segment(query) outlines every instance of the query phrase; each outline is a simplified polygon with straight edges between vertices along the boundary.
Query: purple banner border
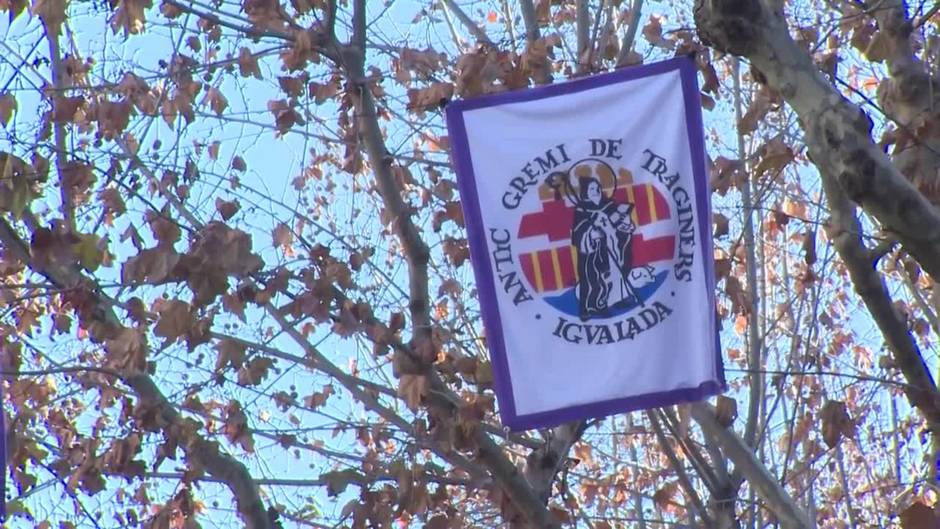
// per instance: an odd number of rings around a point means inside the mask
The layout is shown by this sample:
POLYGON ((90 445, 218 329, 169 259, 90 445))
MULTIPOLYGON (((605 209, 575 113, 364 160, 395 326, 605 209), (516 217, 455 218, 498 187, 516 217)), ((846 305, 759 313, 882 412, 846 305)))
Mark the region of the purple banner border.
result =
POLYGON ((683 388, 579 405, 525 415, 517 415, 493 273, 482 217, 463 114, 469 110, 503 104, 528 101, 568 94, 678 70, 681 79, 696 193, 705 270, 708 300, 711 307, 715 306, 715 281, 713 260, 708 258, 714 252, 710 226, 710 193, 708 187, 701 109, 694 58, 678 57, 663 62, 626 68, 609 73, 531 89, 484 96, 449 103, 446 108, 446 121, 451 143, 451 156, 458 182, 471 256, 488 347, 493 365, 494 384, 499 404, 499 411, 503 424, 514 431, 551 426, 570 421, 700 400, 722 392, 727 388, 723 366, 715 310, 706 315, 715 330, 716 380, 707 381, 696 387, 683 388))

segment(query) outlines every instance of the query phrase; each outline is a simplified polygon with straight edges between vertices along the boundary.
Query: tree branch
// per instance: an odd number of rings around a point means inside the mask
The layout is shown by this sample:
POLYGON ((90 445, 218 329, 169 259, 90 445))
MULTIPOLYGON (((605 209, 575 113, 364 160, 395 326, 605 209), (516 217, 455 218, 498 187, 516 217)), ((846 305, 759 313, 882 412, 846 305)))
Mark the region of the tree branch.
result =
POLYGON ((824 180, 823 185, 832 212, 830 238, 846 266, 856 290, 877 324, 898 366, 908 383, 903 389, 912 405, 922 412, 931 428, 935 445, 940 441, 940 395, 918 347, 906 323, 896 310, 883 280, 876 270, 869 251, 865 248, 860 236, 861 225, 855 214, 855 209, 840 186, 834 182, 824 180))
POLYGON ((577 72, 582 73, 588 71, 589 67, 591 42, 590 41, 590 14, 587 0, 576 0, 576 25, 577 47, 577 72))
POLYGON ((759 70, 768 84, 783 96, 800 117, 805 130, 810 157, 818 167, 823 180, 836 182, 844 188, 849 197, 873 215, 888 230, 895 233, 903 246, 933 278, 940 277, 940 213, 911 185, 870 137, 871 121, 857 105, 848 100, 825 79, 808 54, 793 41, 781 14, 767 10, 759 0, 736 2, 724 0, 697 0, 695 10, 697 28, 703 41, 722 51, 749 58, 751 64, 759 70))
MULTIPOLYGON (((520 7, 522 12, 526 33, 526 42, 529 47, 533 46, 537 40, 541 38, 538 20, 537 13, 532 0, 520 0, 520 7)), ((539 84, 549 84, 552 82, 551 63, 547 56, 544 61, 543 67, 538 70, 543 73, 535 80, 539 84)))
POLYGON ((493 45, 492 41, 483 29, 478 25, 452 0, 440 0, 446 9, 450 10, 457 18, 478 41, 486 44, 493 45))
MULTIPOLYGON (((748 323, 747 328, 747 353, 749 373, 749 391, 748 410, 745 426, 744 440, 749 446, 755 447, 757 427, 762 405, 764 377, 759 371, 763 366, 759 319, 757 284, 757 264, 754 225, 754 206, 752 196, 752 182, 750 178, 745 178, 741 190, 744 219, 743 236, 745 244, 746 266, 748 323)), ((740 123, 743 115, 742 90, 740 79, 740 60, 734 56, 733 61, 733 79, 735 122, 740 123)), ((736 127, 738 160, 747 160, 744 137, 740 127, 736 127)))
POLYGON ((692 416, 701 427, 704 434, 714 439, 722 448, 725 454, 742 473, 769 509, 774 513, 784 529, 809 529, 813 527, 801 509, 795 504, 790 496, 757 458, 748 446, 736 433, 723 427, 719 423, 711 406, 705 402, 692 403, 692 416))
POLYGON ((536 494, 543 502, 547 502, 550 497, 553 483, 557 474, 561 470, 567 459, 567 454, 574 444, 580 439, 587 427, 587 421, 580 421, 567 423, 551 429, 548 438, 542 447, 531 451, 526 458, 525 477, 528 482, 533 488, 536 494))
POLYGON ((621 43, 616 62, 617 66, 624 66, 635 43, 635 39, 639 24, 641 19, 643 0, 634 0, 630 12, 630 21, 621 43))
MULTIPOLYGON (((376 180, 377 188, 386 208, 392 216, 396 232, 408 261, 410 314, 412 319, 412 332, 414 343, 421 345, 423 341, 430 341, 430 308, 428 292, 428 269, 429 251, 412 219, 412 212, 404 200, 393 174, 371 91, 357 81, 365 75, 365 52, 364 39, 355 37, 365 33, 366 0, 354 0, 353 42, 344 50, 342 66, 350 80, 360 86, 355 100, 360 136, 376 180)), ((553 528, 559 525, 516 467, 505 455, 500 447, 481 428, 474 428, 473 439, 477 446, 477 456, 489 470, 524 518, 538 527, 553 528)), ((409 355, 410 351, 401 351, 402 356, 416 364, 421 373, 428 378, 430 389, 427 396, 430 409, 443 413, 453 414, 459 401, 446 386, 433 368, 418 355, 409 355)))
MULTIPOLYGON (((66 180, 68 169, 68 155, 66 151, 66 141, 65 120, 71 117, 63 117, 53 120, 53 131, 55 150, 55 163, 59 180, 61 207, 61 212, 66 225, 71 233, 75 231, 75 207, 72 186, 66 180)), ((51 20, 43 16, 41 18, 45 34, 49 47, 53 88, 58 97, 64 97, 66 87, 65 82, 60 43, 61 21, 51 20)), ((53 97, 52 101, 54 107, 58 104, 57 97, 53 97)))
POLYGON ((712 527, 714 523, 710 518, 707 511, 698 494, 695 490, 683 466, 668 440, 659 421, 654 410, 647 410, 646 414, 652 425, 661 449, 666 456, 675 471, 681 486, 692 503, 693 510, 703 520, 705 527, 712 527))
MULTIPOLYGON (((217 444, 209 442, 187 427, 178 411, 165 397, 148 374, 135 370, 132 366, 114 370, 122 381, 133 390, 140 404, 155 409, 159 418, 158 425, 166 437, 177 439, 187 458, 227 485, 235 500, 239 512, 247 526, 257 529, 274 529, 260 496, 257 486, 253 481, 245 465, 232 456, 222 452, 217 444)), ((44 276, 51 282, 59 286, 72 288, 86 285, 87 307, 78 313, 85 329, 94 329, 90 334, 93 340, 103 343, 120 335, 123 331, 130 330, 122 325, 114 312, 110 303, 102 298, 94 281, 80 273, 76 268, 39 264, 31 255, 26 262, 33 271, 44 276)), ((19 252, 28 247, 5 220, 0 219, 0 240, 5 248, 19 248, 19 252)), ((30 212, 25 212, 26 223, 35 229, 38 224, 30 212)))

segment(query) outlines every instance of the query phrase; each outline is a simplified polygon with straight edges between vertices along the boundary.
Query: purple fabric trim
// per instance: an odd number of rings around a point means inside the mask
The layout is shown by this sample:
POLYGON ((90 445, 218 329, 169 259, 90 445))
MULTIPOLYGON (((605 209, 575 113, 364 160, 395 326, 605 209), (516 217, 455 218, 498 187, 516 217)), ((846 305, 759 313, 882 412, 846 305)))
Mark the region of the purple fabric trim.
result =
POLYGON ((554 426, 564 422, 605 416, 639 410, 667 406, 680 403, 698 401, 721 392, 721 385, 714 381, 706 381, 697 387, 681 388, 672 390, 591 403, 560 409, 513 417, 508 421, 503 418, 503 424, 514 431, 554 426))
POLYGON ((483 107, 528 101, 569 94, 597 88, 630 80, 666 73, 680 68, 682 64, 691 61, 686 57, 675 58, 652 64, 629 67, 603 74, 534 88, 481 96, 470 99, 449 102, 446 108, 448 116, 452 112, 463 112, 483 107))
POLYGON ((706 315, 715 326, 716 381, 707 381, 696 387, 682 388, 524 415, 517 415, 494 279, 484 227, 463 115, 466 111, 489 106, 528 101, 574 93, 631 80, 679 70, 682 85, 697 201, 701 239, 709 303, 715 305, 715 284, 713 264, 709 258, 713 249, 710 225, 710 199, 705 168, 705 156, 701 109, 694 61, 687 57, 678 57, 663 62, 626 68, 610 73, 537 88, 491 95, 451 102, 446 106, 446 121, 452 145, 451 156, 457 176, 473 269, 476 281, 488 347, 493 365, 494 384, 502 423, 513 430, 547 427, 569 421, 700 400, 726 390, 715 312, 706 315))
POLYGON ((490 351, 495 390, 499 401, 499 412, 505 425, 516 416, 514 397, 505 349, 504 337, 496 294, 496 290, 486 237, 482 220, 481 210, 471 161, 468 141, 462 111, 451 111, 452 106, 448 105, 446 113, 446 119, 452 147, 451 152, 452 161, 457 174, 462 175, 458 180, 458 185, 468 238, 471 261, 475 275, 486 337, 487 346, 490 351))
MULTIPOLYGON (((694 59, 688 59, 679 65, 685 105, 686 125, 689 140, 697 202, 703 259, 705 266, 705 279, 708 289, 709 307, 716 307, 715 293, 716 283, 713 258, 706 257, 714 255, 714 245, 711 227, 711 193, 706 165, 706 156, 704 144, 704 130, 700 96, 694 59)), ((715 333, 716 375, 720 383, 721 393, 727 389, 721 353, 720 340, 715 312, 713 309, 708 315, 715 333)))
POLYGON ((3 407, 4 399, 2 383, 2 379, 0 379, 0 458, 3 458, 0 461, 0 525, 4 524, 7 517, 5 499, 6 501, 6 484, 7 468, 6 466, 7 456, 6 449, 7 451, 6 442, 7 434, 5 422, 5 413, 3 407))

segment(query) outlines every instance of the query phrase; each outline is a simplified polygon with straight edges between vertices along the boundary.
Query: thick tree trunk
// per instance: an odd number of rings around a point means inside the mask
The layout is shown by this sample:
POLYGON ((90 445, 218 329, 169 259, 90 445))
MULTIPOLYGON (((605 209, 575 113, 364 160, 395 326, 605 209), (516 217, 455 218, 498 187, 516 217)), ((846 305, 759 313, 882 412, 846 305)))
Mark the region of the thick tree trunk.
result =
MULTIPOLYGON (((717 49, 748 58, 769 86, 780 94, 799 116, 811 159, 819 170, 832 213, 831 237, 851 275, 857 291, 870 311, 908 384, 904 389, 911 404, 923 413, 936 439, 940 434, 940 394, 902 317, 894 310, 892 300, 882 280, 875 271, 876 259, 861 242, 860 224, 855 217, 853 201, 877 219, 885 230, 894 234, 908 253, 935 279, 940 278, 940 212, 911 184, 871 137, 871 121, 861 108, 844 97, 813 63, 810 56, 792 38, 778 6, 753 0, 697 0, 695 8, 695 19, 701 39, 717 49)), ((933 81, 920 74, 907 39, 911 25, 905 20, 903 2, 895 1, 879 7, 876 17, 889 39, 887 58, 890 71, 897 79, 879 95, 895 103, 894 109, 901 124, 932 104, 928 97, 933 81)))
POLYGON ((755 0, 697 0, 695 8, 695 19, 699 35, 705 43, 723 51, 748 58, 765 78, 768 85, 778 92, 797 113, 805 130, 808 149, 823 178, 838 181, 850 198, 874 216, 886 230, 895 233, 905 249, 935 278, 940 277, 940 213, 902 174, 870 137, 871 121, 859 107, 841 95, 827 80, 808 55, 791 37, 782 13, 755 0))

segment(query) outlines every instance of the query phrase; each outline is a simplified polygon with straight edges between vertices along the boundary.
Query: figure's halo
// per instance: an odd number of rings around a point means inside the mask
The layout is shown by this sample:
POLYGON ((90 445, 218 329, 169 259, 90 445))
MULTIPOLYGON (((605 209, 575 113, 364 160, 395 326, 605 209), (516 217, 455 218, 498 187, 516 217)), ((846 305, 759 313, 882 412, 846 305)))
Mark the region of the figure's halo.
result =
POLYGON ((580 196, 580 183, 582 178, 595 178, 600 182, 604 193, 608 197, 612 197, 617 188, 618 184, 615 171, 606 161, 594 158, 585 158, 572 164, 566 174, 565 184, 568 188, 573 196, 580 196))

